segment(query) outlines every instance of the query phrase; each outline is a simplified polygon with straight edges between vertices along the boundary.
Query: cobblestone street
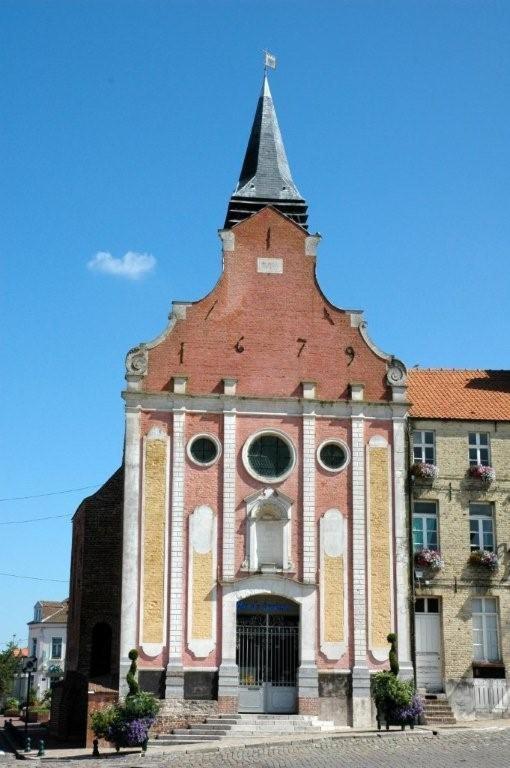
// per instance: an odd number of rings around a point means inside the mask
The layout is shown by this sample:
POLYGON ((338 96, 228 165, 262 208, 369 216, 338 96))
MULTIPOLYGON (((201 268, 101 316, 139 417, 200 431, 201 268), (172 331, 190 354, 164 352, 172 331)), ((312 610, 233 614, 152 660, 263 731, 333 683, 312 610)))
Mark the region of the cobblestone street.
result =
MULTIPOLYGON (((149 754, 144 758, 136 754, 108 758, 112 764, 129 768, 142 764, 149 768, 161 768, 174 765, 179 768, 268 768, 384 768, 481 768, 500 768, 509 764, 510 744, 510 728, 489 730, 442 733, 437 736, 425 735, 386 737, 325 739, 315 743, 232 749, 215 752, 179 753, 160 755, 149 754)), ((43 763, 48 768, 70 768, 76 761, 59 760, 55 761, 47 759, 43 763)), ((106 761, 87 758, 87 768, 104 768, 106 761)))

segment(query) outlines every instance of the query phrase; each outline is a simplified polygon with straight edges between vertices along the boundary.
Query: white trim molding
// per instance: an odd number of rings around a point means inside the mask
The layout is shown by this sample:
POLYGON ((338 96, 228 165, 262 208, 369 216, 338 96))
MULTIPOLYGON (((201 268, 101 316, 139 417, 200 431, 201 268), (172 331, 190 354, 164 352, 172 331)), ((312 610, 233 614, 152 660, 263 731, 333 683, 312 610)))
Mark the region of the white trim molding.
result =
POLYGON ((393 474, 394 484, 395 556, 396 566, 395 570, 396 586, 396 627, 398 635, 398 651, 401 676, 411 678, 413 674, 410 635, 409 562, 407 508, 405 487, 406 475, 406 418, 394 418, 393 423, 393 474))
POLYGON ((326 471, 332 474, 338 473, 346 469, 351 460, 351 453, 348 445, 341 438, 326 438, 317 448, 316 456, 318 464, 326 471), (340 447, 345 452, 345 462, 340 467, 336 468, 328 467, 321 458, 321 452, 324 447, 329 444, 333 444, 340 447))
POLYGON ((372 618, 374 607, 372 602, 371 555, 371 543, 372 535, 380 536, 380 531, 372 532, 371 527, 370 469, 370 457, 371 449, 384 448, 387 454, 387 473, 388 505, 387 509, 388 523, 388 546, 389 560, 388 564, 390 587, 389 594, 390 606, 390 625, 387 632, 392 632, 394 628, 394 588, 393 565, 393 517, 392 513, 393 505, 392 498, 393 494, 392 475, 391 470, 392 466, 388 441, 382 435, 374 435, 370 439, 366 453, 366 472, 368 480, 366 487, 367 523, 367 547, 368 559, 367 580, 369 628, 368 645, 371 653, 376 661, 382 662, 388 659, 388 648, 387 643, 380 647, 374 646, 371 629, 372 625, 372 618))
POLYGON ((291 440, 287 434, 278 429, 268 428, 259 430, 248 437, 243 446, 242 453, 242 460, 245 468, 249 475, 260 482, 272 484, 281 482, 290 476, 296 465, 296 450, 291 440), (249 450, 252 444, 258 439, 265 436, 274 436, 281 439, 287 446, 290 451, 291 461, 289 467, 280 475, 271 477, 260 475, 254 470, 250 463, 249 456, 249 450))
POLYGON ((315 506, 316 496, 316 478, 315 455, 316 433, 316 419, 314 413, 303 413, 302 421, 303 439, 302 473, 303 491, 302 554, 303 582, 308 583, 315 583, 317 576, 316 530, 315 506))
POLYGON ((247 518, 247 539, 245 547, 246 555, 246 569, 254 573, 272 565, 260 562, 259 549, 259 542, 260 524, 266 511, 271 517, 271 523, 281 529, 281 541, 282 545, 281 558, 281 564, 276 564, 273 570, 290 571, 294 568, 291 561, 291 520, 292 500, 281 492, 271 488, 266 488, 245 498, 247 518))
POLYGON ((120 697, 125 696, 128 690, 125 675, 130 664, 128 657, 129 651, 137 646, 137 626, 139 586, 138 582, 139 564, 139 520, 141 441, 140 436, 140 411, 126 406, 125 446, 124 453, 124 492, 122 569, 120 643, 120 697))
POLYGON ((344 516, 338 509, 330 509, 324 513, 320 520, 320 650, 328 660, 339 660, 346 651, 346 636, 348 632, 349 622, 348 610, 349 602, 349 593, 348 580, 349 566, 347 555, 349 549, 346 545, 348 530, 344 516), (333 642, 325 640, 326 613, 328 609, 326 603, 325 574, 325 562, 326 556, 343 559, 343 638, 333 642))
POLYGON ((236 410, 224 410, 223 415, 223 519, 222 544, 223 566, 223 580, 228 581, 233 579, 235 575, 235 526, 236 504, 235 496, 236 482, 236 410))
POLYGON ((187 645, 196 658, 205 658, 215 649, 216 641, 217 592, 216 588, 217 548, 217 521, 213 511, 208 505, 199 505, 189 517, 188 566, 187 617, 187 645), (211 603, 211 632, 209 638, 193 638, 193 618, 194 603, 193 599, 194 581, 194 553, 201 555, 212 553, 210 581, 211 587, 209 599, 211 603))
POLYGON ((171 507, 170 542, 170 581, 169 614, 170 618, 169 627, 169 658, 166 679, 166 698, 183 698, 182 652, 183 628, 184 549, 183 535, 184 517, 184 496, 185 450, 184 438, 185 424, 185 411, 174 411, 173 418, 172 490, 171 507))
POLYGON ((186 453, 190 461, 198 467, 205 468, 212 466, 220 459, 222 451, 221 443, 215 435, 208 433, 199 433, 192 435, 188 441, 186 448, 186 453), (209 440, 216 446, 216 455, 210 462, 199 462, 192 454, 191 449, 194 442, 200 438, 209 440))
POLYGON ((149 432, 143 439, 143 457, 141 507, 141 520, 140 555, 140 600, 139 611, 140 643, 144 654, 150 657, 154 657, 160 654, 164 647, 166 639, 165 634, 168 618, 168 553, 169 527, 168 522, 170 473, 168 468, 170 451, 170 439, 164 429, 160 427, 152 427, 149 432), (145 579, 144 556, 145 534, 145 487, 147 443, 153 440, 163 440, 166 446, 165 461, 165 508, 164 531, 164 582, 163 605, 163 619, 161 629, 161 643, 148 643, 143 641, 144 635, 144 591, 145 579))

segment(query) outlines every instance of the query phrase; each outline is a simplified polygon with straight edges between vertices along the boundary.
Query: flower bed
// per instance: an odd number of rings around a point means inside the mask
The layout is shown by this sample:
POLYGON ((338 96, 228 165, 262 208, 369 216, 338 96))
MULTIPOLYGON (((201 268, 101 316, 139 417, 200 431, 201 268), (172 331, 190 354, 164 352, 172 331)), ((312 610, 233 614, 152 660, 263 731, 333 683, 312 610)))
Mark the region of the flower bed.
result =
POLYGON ((497 554, 494 552, 483 550, 476 550, 470 553, 469 562, 472 565, 482 567, 495 572, 499 566, 497 554))
POLYGON ((137 679, 137 674, 136 660, 138 656, 137 650, 133 649, 128 653, 132 664, 126 677, 129 688, 129 692, 124 702, 120 702, 96 711, 91 715, 91 725, 96 737, 105 739, 113 744, 119 752, 120 747, 134 747, 141 746, 145 753, 149 736, 149 730, 155 721, 156 716, 159 709, 159 702, 152 694, 140 691, 137 679))
POLYGON ((494 468, 489 466, 477 465, 473 465, 469 467, 468 472, 469 477, 487 483, 494 482, 496 475, 494 468))
POLYGON ((444 566, 444 562, 439 551, 426 548, 416 552, 415 551, 414 558, 415 565, 435 571, 441 570, 444 566))
POLYGON ((418 479, 431 481, 437 478, 438 474, 438 468, 433 464, 426 463, 422 462, 415 462, 411 467, 410 472, 412 476, 418 479))
POLYGON ((390 712, 391 721, 397 724, 408 724, 412 727, 420 716, 423 714, 424 710, 423 700, 419 695, 414 694, 409 704, 397 708, 390 712))

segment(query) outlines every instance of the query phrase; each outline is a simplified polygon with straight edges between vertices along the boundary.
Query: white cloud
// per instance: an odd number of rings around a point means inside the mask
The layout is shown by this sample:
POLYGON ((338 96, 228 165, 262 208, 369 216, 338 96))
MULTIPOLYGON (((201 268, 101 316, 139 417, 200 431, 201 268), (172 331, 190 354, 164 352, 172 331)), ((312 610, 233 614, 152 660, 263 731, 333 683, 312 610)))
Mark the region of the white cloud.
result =
POLYGON ((145 274, 153 270, 156 264, 156 258, 150 254, 129 251, 121 258, 114 258, 110 252, 97 252, 87 265, 89 269, 96 271, 136 280, 145 274))

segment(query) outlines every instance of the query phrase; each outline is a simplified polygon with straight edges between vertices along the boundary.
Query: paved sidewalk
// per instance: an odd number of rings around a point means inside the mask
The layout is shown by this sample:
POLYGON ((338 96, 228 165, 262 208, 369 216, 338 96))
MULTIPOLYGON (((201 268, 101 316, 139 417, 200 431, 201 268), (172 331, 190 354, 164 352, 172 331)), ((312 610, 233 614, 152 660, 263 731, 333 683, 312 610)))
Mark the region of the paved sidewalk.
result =
MULTIPOLYGON (((437 738, 437 733, 442 742, 446 740, 465 739, 469 742, 498 735, 508 742, 507 749, 510 745, 510 719, 471 721, 452 726, 417 726, 414 730, 366 731, 347 729, 341 731, 318 733, 312 735, 300 734, 247 739, 229 739, 223 741, 185 745, 171 745, 157 746, 152 743, 145 757, 139 750, 122 750, 118 753, 112 748, 100 747, 102 759, 107 758, 129 766, 141 760, 160 765, 167 765, 177 760, 180 766, 186 764, 199 766, 213 759, 222 768, 225 760, 229 761, 232 755, 245 757, 235 765, 250 764, 251 758, 262 751, 270 750, 275 758, 294 749, 297 758, 302 751, 312 750, 313 754, 322 750, 339 751, 343 754, 360 748, 360 744, 373 745, 366 748, 380 752, 391 751, 398 744, 423 744, 437 738)), ((43 758, 45 765, 53 762, 62 768, 84 759, 90 767, 101 762, 92 757, 92 748, 65 749, 67 748, 49 748, 43 758)), ((508 755, 498 768, 509 763, 508 755)), ((36 749, 27 758, 36 759, 36 749)), ((19 757, 26 758, 25 753, 19 753, 19 757)), ((433 762, 427 768, 435 767, 433 762)))
MULTIPOLYGON (((110 760, 118 762, 118 768, 137 768, 141 765, 147 768, 227 768, 478 768, 503 768, 509 764, 510 744, 510 727, 500 725, 478 729, 471 728, 443 731, 436 736, 424 729, 418 732, 401 734, 396 731, 382 737, 376 735, 359 734, 354 738, 347 736, 337 736, 309 741, 295 741, 277 744, 267 743, 259 746, 249 745, 219 749, 210 747, 192 752, 190 748, 184 753, 174 749, 170 752, 151 751, 146 757, 136 754, 115 755, 110 760)), ((44 768, 72 768, 74 760, 49 760, 45 761, 44 768)), ((88 757, 87 768, 104 768, 104 761, 88 757)))

